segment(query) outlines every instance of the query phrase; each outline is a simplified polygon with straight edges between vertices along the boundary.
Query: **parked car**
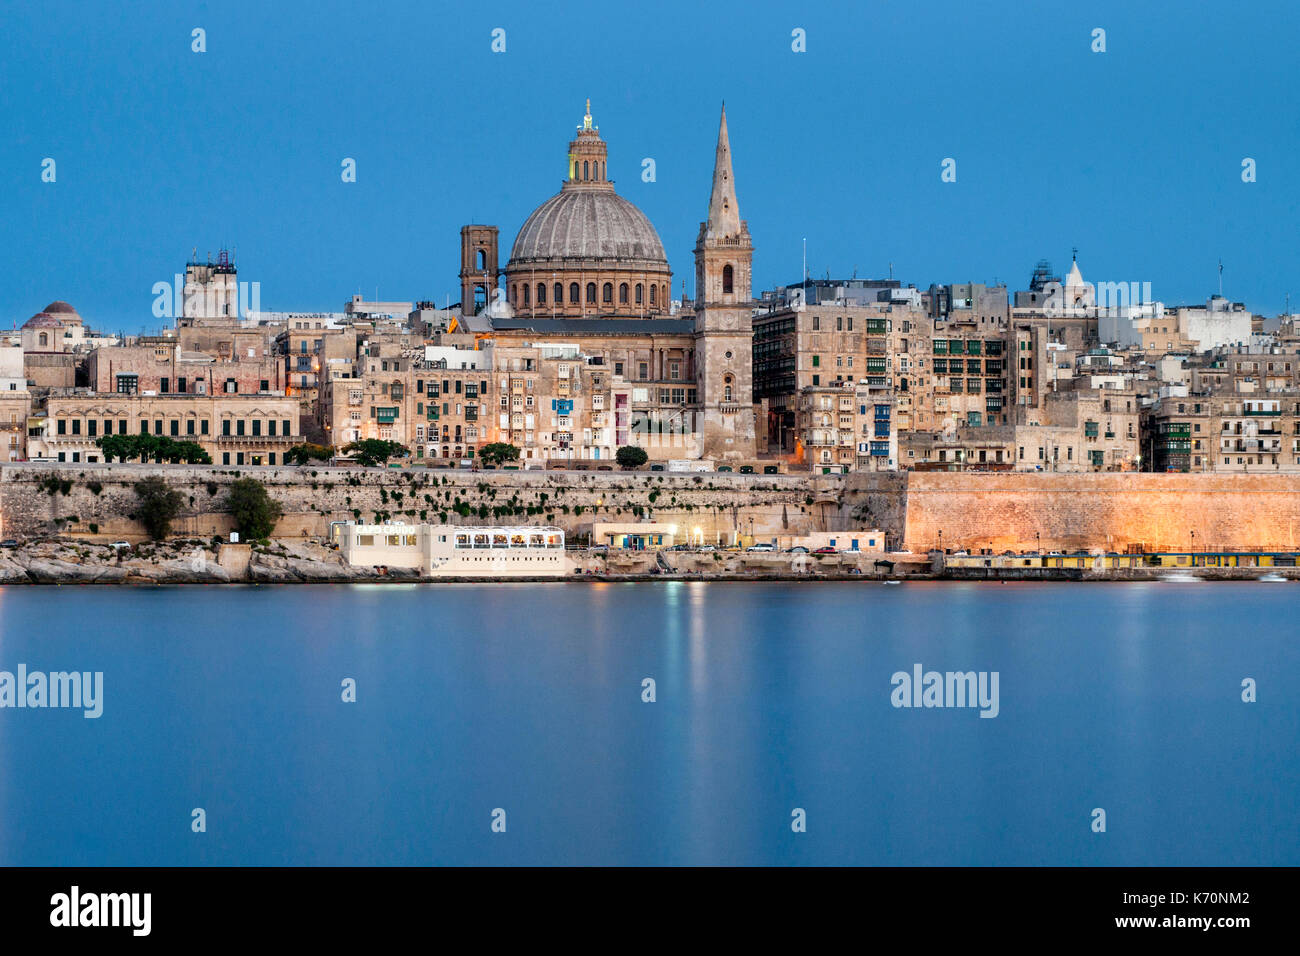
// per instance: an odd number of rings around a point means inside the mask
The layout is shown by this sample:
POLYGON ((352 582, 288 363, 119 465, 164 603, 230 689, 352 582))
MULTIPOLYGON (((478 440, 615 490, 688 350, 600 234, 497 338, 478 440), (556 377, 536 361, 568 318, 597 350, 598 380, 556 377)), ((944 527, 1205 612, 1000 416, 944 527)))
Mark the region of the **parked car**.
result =
POLYGON ((15 548, 19 546, 19 542, 14 539, 6 539, 0 542, 0 547, 7 548, 15 548))
POLYGON ((695 550, 702 552, 714 552, 717 550, 715 546, 706 544, 705 545, 701 545, 695 550))
POLYGON ((129 542, 123 541, 116 541, 111 544, 111 547, 115 550, 130 550, 131 546, 129 542))
POLYGON ((744 474, 754 474, 754 470, 753 466, 747 465, 742 465, 739 469, 739 473, 744 474))
POLYGON ((826 546, 814 550, 812 553, 817 554, 835 554, 839 553, 839 549, 830 546, 826 546))
POLYGON ((665 470, 664 465, 660 464, 652 464, 649 470, 653 472, 661 472, 665 470))
POLYGON ((773 544, 760 542, 750 546, 745 550, 749 552, 774 552, 778 550, 773 544))
POLYGON ((786 549, 786 553, 809 553, 809 549, 804 546, 793 546, 793 547, 786 549))

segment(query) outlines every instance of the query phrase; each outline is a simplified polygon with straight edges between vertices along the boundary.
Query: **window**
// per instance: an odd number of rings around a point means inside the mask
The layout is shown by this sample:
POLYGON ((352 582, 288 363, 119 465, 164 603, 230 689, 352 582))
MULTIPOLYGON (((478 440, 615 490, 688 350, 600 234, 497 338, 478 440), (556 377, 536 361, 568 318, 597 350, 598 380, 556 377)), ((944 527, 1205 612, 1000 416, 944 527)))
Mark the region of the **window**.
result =
POLYGON ((596 304, 596 285, 593 281, 586 284, 586 302, 592 304, 596 304))
POLYGON ((238 384, 236 380, 232 378, 225 379, 224 392, 228 394, 234 394, 238 393, 238 384))
POLYGON ((561 283, 555 282, 553 290, 554 296, 553 301, 556 306, 563 303, 563 287, 561 283))
POLYGON ((123 394, 137 394, 139 390, 138 383, 138 375, 134 374, 116 374, 116 392, 123 394))
POLYGON ((627 283, 621 283, 619 287, 619 303, 624 305, 628 303, 629 299, 629 287, 627 283))
POLYGON ((160 380, 160 393, 165 394, 170 393, 170 381, 168 377, 162 377, 160 380))
POLYGON ((656 305, 656 286, 652 284, 649 291, 649 301, 650 305, 656 305))
POLYGON ((205 419, 200 421, 200 434, 205 436, 209 434, 209 420, 205 419))
POLYGON ((67 423, 65 419, 59 418, 56 423, 56 434, 61 435, 66 435, 67 423))
POLYGON ((245 419, 240 419, 236 421, 236 436, 242 436, 245 434, 245 419))
POLYGON ((569 289, 569 300, 570 304, 578 304, 580 301, 580 287, 578 283, 575 282, 570 284, 569 289))
POLYGON ((187 436, 191 436, 195 435, 195 421, 192 419, 188 419, 186 423, 186 432, 187 436))
POLYGON ((231 436, 230 420, 228 419, 222 419, 222 436, 231 436))
POLYGON ((602 302, 606 304, 613 304, 613 285, 610 283, 605 283, 602 288, 602 302))
POLYGON ((641 283, 637 283, 635 287, 635 303, 640 306, 643 302, 643 286, 641 283))
MULTIPOLYGON (((724 294, 728 294, 733 293, 733 269, 732 265, 728 264, 724 266, 722 274, 722 290, 724 294)), ((653 290, 652 292, 652 302, 653 300, 653 290)))

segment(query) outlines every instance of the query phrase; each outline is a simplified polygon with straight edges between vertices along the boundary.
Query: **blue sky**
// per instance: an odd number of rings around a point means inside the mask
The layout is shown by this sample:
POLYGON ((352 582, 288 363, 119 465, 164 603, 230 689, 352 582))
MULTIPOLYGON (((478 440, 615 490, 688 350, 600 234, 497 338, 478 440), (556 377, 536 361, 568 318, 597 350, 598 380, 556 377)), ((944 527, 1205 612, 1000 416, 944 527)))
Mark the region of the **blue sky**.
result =
POLYGON ((620 193, 646 210, 664 240, 678 291, 693 284, 691 249, 707 205, 719 104, 726 99, 740 206, 755 239, 755 290, 798 279, 803 238, 813 275, 895 276, 911 283, 1000 280, 1024 289, 1036 260, 1047 256, 1063 274, 1075 245, 1086 280, 1148 281, 1165 302, 1200 302, 1216 290, 1221 257, 1225 294, 1269 315, 1282 311, 1287 291, 1300 303, 1297 255, 1300 6, 1292 2, 1002 2, 901 0, 843 3, 390 3, 41 3, 2 0, 0 37, 1 321, 21 323, 52 299, 67 299, 94 325, 108 330, 152 328, 152 286, 179 271, 192 251, 236 247, 241 279, 260 281, 262 308, 338 310, 355 291, 387 299, 458 299, 459 227, 470 221, 501 227, 504 257, 527 213, 559 189, 568 142, 590 95, 620 193), (340 181, 342 158, 357 160, 357 183, 340 181), (206 29, 207 53, 191 53, 192 28, 206 29), (957 160, 957 183, 940 182, 940 163, 957 160), (491 30, 506 29, 506 53, 491 53, 491 30), (43 158, 56 159, 57 182, 41 182, 43 158), (1257 162, 1257 183, 1240 180, 1245 156, 1257 162), (790 50, 794 28, 806 30, 807 53, 790 50), (640 179, 645 156, 656 160, 657 182, 640 179), (1106 53, 1090 51, 1096 27, 1106 29, 1106 53))

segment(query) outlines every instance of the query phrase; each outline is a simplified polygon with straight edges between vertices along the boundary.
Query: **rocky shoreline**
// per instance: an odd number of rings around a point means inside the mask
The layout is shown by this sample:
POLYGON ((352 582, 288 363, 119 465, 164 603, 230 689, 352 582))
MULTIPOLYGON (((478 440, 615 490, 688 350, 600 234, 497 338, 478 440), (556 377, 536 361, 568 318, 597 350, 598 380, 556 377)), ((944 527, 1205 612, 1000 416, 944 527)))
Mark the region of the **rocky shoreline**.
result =
MULTIPOLYGON (((283 539, 244 545, 189 539, 142 543, 122 550, 105 543, 60 537, 0 549, 0 585, 116 585, 406 583, 482 582, 489 579, 461 577, 425 578, 410 569, 357 567, 346 564, 337 551, 310 540, 283 539)), ((1173 576, 1167 568, 1141 568, 1097 572, 1078 569, 1013 569, 1002 573, 988 569, 936 568, 927 555, 887 555, 843 553, 833 555, 797 556, 783 553, 610 551, 596 549, 569 551, 570 573, 563 577, 509 578, 513 581, 869 581, 900 580, 1016 582, 1047 581, 1275 580, 1300 581, 1300 568, 1199 568, 1173 576)))

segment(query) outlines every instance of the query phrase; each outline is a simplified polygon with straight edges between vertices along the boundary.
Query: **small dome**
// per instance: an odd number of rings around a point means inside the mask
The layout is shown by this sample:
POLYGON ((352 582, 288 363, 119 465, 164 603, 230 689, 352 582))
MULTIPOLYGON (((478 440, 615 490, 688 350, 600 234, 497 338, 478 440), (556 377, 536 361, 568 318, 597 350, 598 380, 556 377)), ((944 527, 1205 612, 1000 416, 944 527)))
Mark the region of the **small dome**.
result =
POLYGON ((74 308, 67 302, 60 300, 56 300, 45 307, 42 313, 61 317, 65 321, 69 321, 82 322, 81 318, 74 308))

